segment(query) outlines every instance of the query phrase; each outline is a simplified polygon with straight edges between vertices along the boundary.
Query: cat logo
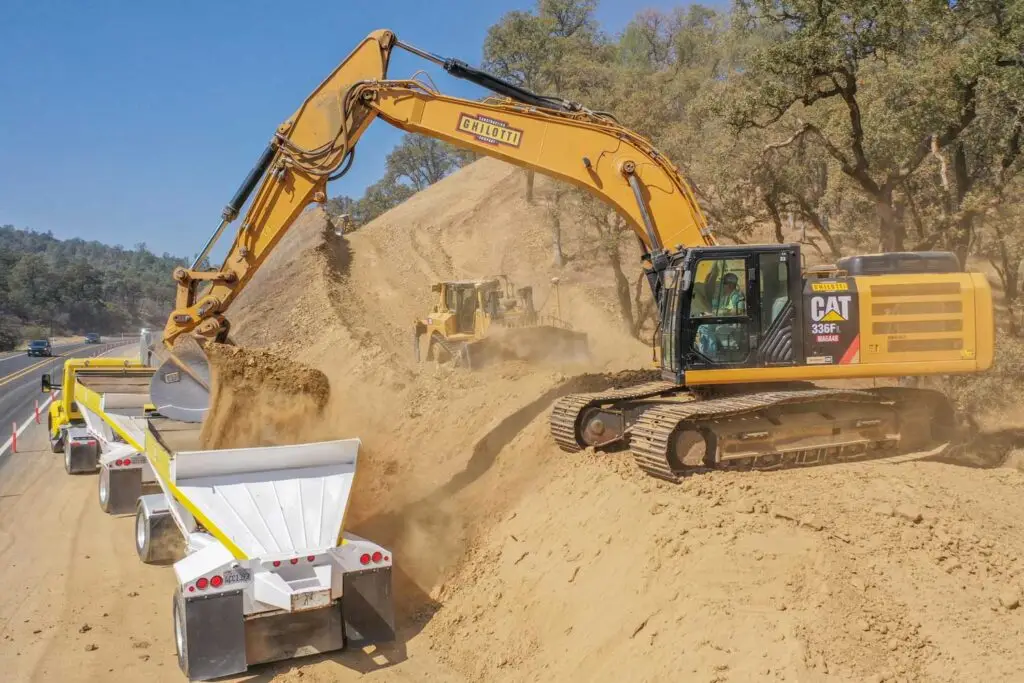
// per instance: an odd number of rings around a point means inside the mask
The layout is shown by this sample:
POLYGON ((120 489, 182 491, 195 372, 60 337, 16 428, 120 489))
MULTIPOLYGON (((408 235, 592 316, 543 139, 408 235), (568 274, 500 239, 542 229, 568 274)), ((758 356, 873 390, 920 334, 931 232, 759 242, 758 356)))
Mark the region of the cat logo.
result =
POLYGON ((509 127, 506 122, 482 116, 476 116, 462 113, 459 119, 457 128, 461 132, 472 135, 479 141, 494 145, 503 144, 519 148, 523 131, 509 127))
POLYGON ((811 302, 811 317, 816 322, 846 322, 849 318, 849 306, 852 299, 852 295, 842 295, 838 296, 814 296, 811 302))

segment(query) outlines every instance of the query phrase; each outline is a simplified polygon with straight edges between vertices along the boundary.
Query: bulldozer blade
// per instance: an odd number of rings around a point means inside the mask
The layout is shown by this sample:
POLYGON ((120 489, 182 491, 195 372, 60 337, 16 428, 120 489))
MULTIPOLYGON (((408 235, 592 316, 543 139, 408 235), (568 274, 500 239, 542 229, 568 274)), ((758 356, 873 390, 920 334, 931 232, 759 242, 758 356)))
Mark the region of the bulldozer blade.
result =
POLYGON ((184 422, 199 423, 206 417, 210 401, 210 372, 209 363, 201 351, 191 351, 186 353, 172 354, 168 352, 152 378, 150 386, 151 400, 160 414, 170 419, 184 422))

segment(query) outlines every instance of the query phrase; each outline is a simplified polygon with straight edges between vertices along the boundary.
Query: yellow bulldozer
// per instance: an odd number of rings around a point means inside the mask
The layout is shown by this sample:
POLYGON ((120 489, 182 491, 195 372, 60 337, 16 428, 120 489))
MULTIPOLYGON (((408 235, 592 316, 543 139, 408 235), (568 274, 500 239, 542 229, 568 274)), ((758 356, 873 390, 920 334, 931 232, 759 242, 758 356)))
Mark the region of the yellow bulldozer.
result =
MULTIPOLYGON (((429 317, 415 321, 414 346, 416 360, 421 362, 423 338, 427 339, 427 359, 437 362, 453 362, 456 366, 471 369, 498 359, 515 359, 533 361, 556 360, 585 360, 590 353, 586 334, 573 330, 571 325, 557 316, 541 316, 534 307, 532 286, 516 288, 506 275, 486 279, 446 281, 433 284, 431 290, 437 295, 429 317)), ((558 279, 552 280, 557 292, 558 279)))

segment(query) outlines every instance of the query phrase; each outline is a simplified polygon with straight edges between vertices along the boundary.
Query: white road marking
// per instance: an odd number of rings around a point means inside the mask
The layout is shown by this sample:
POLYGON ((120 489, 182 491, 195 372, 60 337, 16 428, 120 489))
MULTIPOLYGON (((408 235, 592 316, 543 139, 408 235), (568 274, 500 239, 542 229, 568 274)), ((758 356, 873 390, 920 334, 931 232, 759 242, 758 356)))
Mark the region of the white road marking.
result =
MULTIPOLYGON (((35 421, 35 416, 33 411, 33 415, 28 418, 15 432, 18 437, 35 421)), ((8 453, 14 439, 13 434, 0 448, 0 457, 1 457, 8 453)), ((40 404, 39 410, 41 419, 52 400, 52 396, 46 399, 44 403, 40 404)))

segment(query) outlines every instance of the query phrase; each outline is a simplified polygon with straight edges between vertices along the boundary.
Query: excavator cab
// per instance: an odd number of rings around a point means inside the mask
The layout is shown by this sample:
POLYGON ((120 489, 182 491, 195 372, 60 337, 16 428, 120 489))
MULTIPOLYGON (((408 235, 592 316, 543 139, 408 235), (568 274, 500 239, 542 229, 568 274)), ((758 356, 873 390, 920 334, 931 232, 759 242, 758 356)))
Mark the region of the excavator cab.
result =
POLYGON ((661 332, 662 369, 666 379, 682 383, 686 372, 696 370, 729 369, 793 365, 801 358, 801 336, 793 333, 799 322, 798 310, 802 289, 799 245, 769 245, 761 246, 693 248, 680 255, 662 274, 662 289, 668 316, 661 332))

